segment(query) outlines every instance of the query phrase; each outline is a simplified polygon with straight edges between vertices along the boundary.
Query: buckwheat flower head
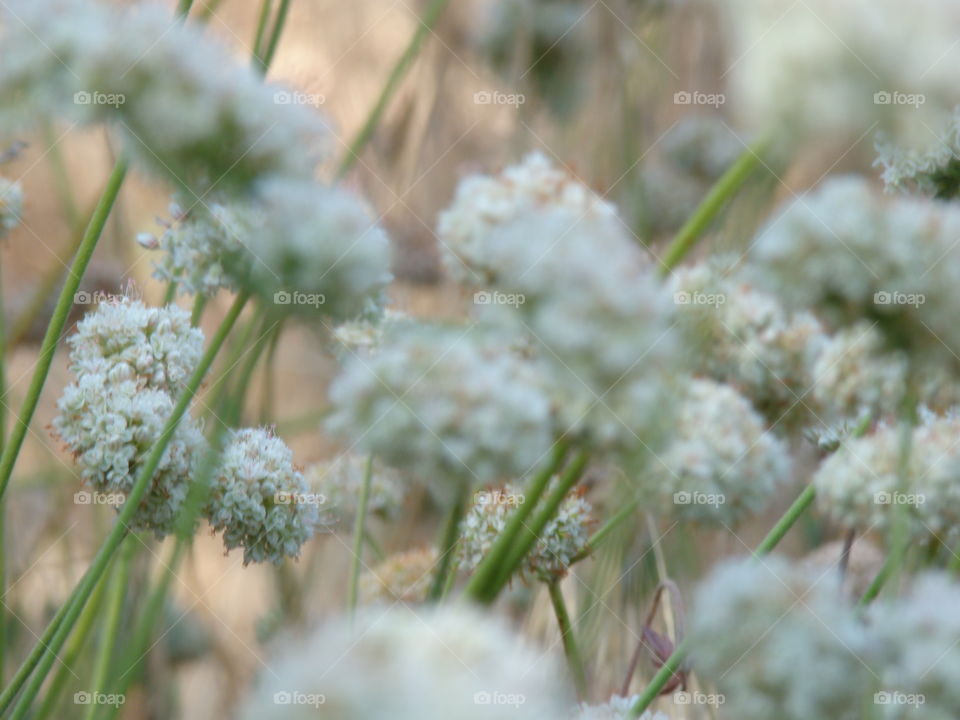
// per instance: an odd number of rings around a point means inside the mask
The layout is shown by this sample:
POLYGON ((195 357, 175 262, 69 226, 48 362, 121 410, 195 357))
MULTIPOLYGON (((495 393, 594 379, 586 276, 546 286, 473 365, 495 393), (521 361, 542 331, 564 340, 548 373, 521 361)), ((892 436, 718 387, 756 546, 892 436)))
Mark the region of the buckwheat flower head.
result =
POLYGON ((808 312, 788 312, 774 295, 763 292, 744 280, 721 269, 726 261, 719 259, 713 262, 678 268, 671 279, 678 320, 687 343, 698 349, 696 370, 718 380, 731 384, 749 398, 756 408, 765 414, 774 425, 787 424, 807 414, 809 399, 809 366, 825 339, 824 327, 808 312))
POLYGON ((2 124, 23 123, 40 114, 63 116, 81 122, 108 122, 122 134, 130 151, 162 175, 202 196, 208 189, 247 189, 254 180, 270 175, 310 178, 328 132, 320 116, 301 106, 276 102, 277 90, 268 88, 249 67, 233 61, 222 47, 195 26, 175 20, 167 8, 147 3, 124 7, 77 0, 12 0, 8 5, 0 62, 0 93, 10 100, 0 118, 2 124))
POLYGON ((23 193, 20 183, 11 181, 0 176, 0 240, 4 237, 20 223, 23 209, 23 193))
POLYGON ((861 717, 862 704, 872 690, 874 679, 864 662, 869 661, 870 641, 850 606, 839 600, 834 567, 816 576, 778 557, 748 558, 727 562, 715 569, 696 592, 691 636, 695 649, 690 658, 700 679, 713 683, 724 697, 724 714, 746 720, 768 720, 773 717, 797 720, 817 717, 850 720, 861 717))
POLYGON ((549 454, 552 443, 551 407, 536 368, 499 337, 472 328, 417 326, 385 338, 379 352, 370 357, 350 357, 328 391, 333 408, 327 425, 334 434, 354 438, 363 453, 371 453, 388 464, 425 480, 437 493, 448 494, 456 482, 477 486, 507 476, 522 476, 549 454))
POLYGON ((148 307, 141 301, 122 297, 110 302, 102 303, 78 323, 76 332, 68 341, 71 347, 71 369, 79 376, 89 373, 101 373, 112 379, 116 373, 135 379, 141 387, 166 391, 175 398, 198 364, 203 352, 203 332, 190 326, 190 314, 175 305, 148 307))
POLYGON ((816 310, 835 325, 851 324, 865 318, 875 320, 888 345, 921 351, 918 358, 952 356, 951 348, 960 348, 955 287, 960 283, 960 250, 955 242, 960 233, 960 209, 924 199, 881 196, 863 178, 842 177, 825 181, 819 188, 792 203, 761 230, 750 252, 756 283, 777 292, 789 308, 816 310))
MULTIPOLYGON (((109 373, 83 371, 75 382, 67 386, 58 402, 58 413, 53 422, 54 431, 75 457, 81 478, 98 492, 127 495, 133 487, 138 473, 174 409, 174 398, 164 390, 146 386, 132 373, 131 366, 121 364, 111 369, 109 373)), ((161 537, 171 532, 204 446, 204 440, 197 424, 190 417, 183 417, 163 455, 131 524, 133 530, 151 530, 161 537)))
POLYGON ((615 207, 604 200, 565 170, 555 167, 543 153, 533 152, 524 157, 519 164, 507 167, 497 176, 471 175, 459 182, 452 204, 439 215, 437 229, 438 238, 443 248, 447 268, 456 281, 470 285, 485 285, 500 272, 497 259, 489 254, 487 238, 491 231, 511 222, 529 212, 552 210, 562 217, 567 229, 574 232, 582 224, 615 233, 623 233, 615 207))
POLYGON ((883 167, 882 177, 888 187, 909 191, 915 191, 942 199, 953 199, 960 191, 960 113, 955 113, 937 129, 935 135, 939 142, 917 148, 905 147, 889 140, 880 139, 877 143, 878 158, 874 164, 883 167))
POLYGON ((932 535, 948 541, 957 537, 960 526, 960 492, 955 481, 960 464, 960 449, 956 441, 960 428, 960 420, 951 415, 940 417, 924 412, 920 424, 914 429, 906 472, 907 485, 902 488, 899 476, 902 428, 882 423, 871 435, 845 441, 840 448, 823 462, 813 477, 819 507, 824 514, 845 527, 882 532, 890 527, 902 505, 908 520, 907 530, 913 538, 924 539, 932 535))
POLYGON ((215 474, 205 515, 215 531, 222 531, 226 551, 243 546, 244 563, 270 561, 278 566, 286 557, 297 558, 301 547, 314 533, 318 512, 301 473, 294 467, 292 452, 281 440, 263 429, 233 430, 223 451, 219 466, 215 474))
POLYGON ((950 72, 960 59, 960 52, 952 29, 960 19, 960 8, 948 0, 919 0, 906 17, 898 0, 855 0, 840 3, 823 0, 795 4, 784 0, 738 0, 718 3, 731 43, 732 66, 729 80, 734 102, 750 120, 767 128, 785 128, 787 133, 804 133, 816 138, 847 138, 852 142, 877 129, 909 143, 926 141, 929 137, 928 125, 950 112, 960 97, 950 72))
POLYGON ((879 602, 870 612, 873 629, 878 636, 882 654, 880 678, 880 692, 889 695, 897 692, 906 698, 882 707, 882 717, 889 720, 919 716, 939 720, 954 717, 960 702, 960 691, 955 680, 960 670, 960 651, 955 640, 960 636, 960 589, 945 573, 927 573, 917 578, 905 597, 879 602))
MULTIPOLYGON (((588 705, 584 703, 579 706, 575 720, 622 720, 634 704, 640 699, 639 694, 627 697, 617 695, 610 698, 606 703, 599 705, 588 705)), ((647 710, 640 715, 638 720, 670 720, 666 714, 647 710)))
POLYGON ((364 572, 359 578, 359 592, 361 600, 366 604, 378 603, 390 605, 395 602, 412 603, 420 603, 425 601, 432 582, 439 555, 435 548, 429 547, 415 550, 392 554, 377 566, 364 572))
POLYGON ((323 717, 333 720, 386 717, 396 720, 446 720, 453 717, 469 720, 509 720, 521 715, 534 718, 565 717, 571 696, 564 686, 562 669, 551 655, 534 650, 519 639, 515 631, 496 619, 460 604, 413 611, 403 608, 369 610, 359 615, 353 624, 346 618, 332 619, 305 640, 284 648, 282 654, 270 663, 275 672, 263 675, 259 686, 240 711, 241 720, 269 717, 275 720, 291 720, 315 716, 317 707, 285 700, 294 697, 323 697, 323 704, 318 706, 323 717))
MULTIPOLYGON (((305 481, 312 492, 323 496, 325 508, 333 512, 340 523, 351 524, 355 517, 360 494, 365 479, 369 458, 353 454, 343 454, 334 459, 313 464, 304 471, 305 481)), ((405 489, 399 473, 375 461, 372 474, 367 507, 368 513, 392 518, 400 509, 405 489)))
MULTIPOLYGON (((575 490, 564 499, 555 517, 549 522, 524 560, 519 572, 547 582, 564 578, 576 556, 585 549, 589 538, 589 529, 592 522, 592 506, 575 490)), ((462 522, 458 551, 462 567, 467 570, 474 570, 505 528, 509 516, 517 506, 525 502, 523 488, 516 484, 507 484, 502 489, 475 492, 474 502, 462 522)))
POLYGON ((709 380, 691 379, 679 407, 670 437, 664 449, 657 452, 642 482, 642 492, 653 496, 661 503, 686 518, 731 524, 746 516, 756 515, 765 508, 776 492, 790 478, 791 462, 788 446, 765 428, 763 420, 746 399, 729 386, 709 380))

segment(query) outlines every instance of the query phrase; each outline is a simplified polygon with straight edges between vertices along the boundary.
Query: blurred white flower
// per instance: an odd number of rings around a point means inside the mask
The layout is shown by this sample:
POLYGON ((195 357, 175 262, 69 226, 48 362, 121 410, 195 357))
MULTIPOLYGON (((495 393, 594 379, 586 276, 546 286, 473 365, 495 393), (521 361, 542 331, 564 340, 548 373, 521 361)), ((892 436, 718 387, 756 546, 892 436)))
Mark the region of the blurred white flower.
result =
POLYGON ((0 240, 4 237, 20 223, 23 210, 23 192, 20 183, 11 181, 0 176, 0 240))
POLYGON ((377 603, 391 605, 396 602, 411 604, 425 601, 433 580, 435 568, 438 562, 439 554, 435 548, 428 547, 390 555, 381 563, 361 574, 359 581, 359 590, 360 600, 365 604, 377 603))
POLYGON ((364 317, 345 322, 335 327, 331 333, 331 344, 333 351, 342 361, 355 354, 362 355, 372 354, 378 351, 385 332, 393 329, 396 325, 408 322, 413 322, 406 313, 389 308, 385 308, 383 314, 375 320, 364 317))
MULTIPOLYGON (((361 490, 367 470, 368 457, 347 453, 330 460, 315 463, 307 467, 304 473, 305 481, 313 493, 322 495, 324 508, 335 514, 339 523, 349 526, 354 520, 361 490)), ((373 469, 367 507, 368 513, 385 517, 393 517, 399 510, 403 499, 405 487, 398 472, 375 461, 373 469)))
POLYGON ((305 640, 290 644, 270 663, 273 672, 262 674, 260 685, 240 710, 241 720, 293 720, 320 715, 331 720, 389 717, 395 720, 512 720, 518 717, 555 718, 567 716, 573 699, 564 682, 564 671, 552 654, 539 652, 523 643, 515 631, 501 621, 457 603, 451 606, 419 609, 372 609, 360 614, 354 623, 345 618, 332 619, 305 640))
POLYGON ((815 575, 778 557, 747 558, 727 562, 713 570, 697 591, 691 636, 695 650, 690 657, 700 680, 713 683, 724 697, 724 715, 749 720, 829 718, 839 720, 855 720, 873 692, 874 677, 868 665, 870 658, 870 643, 866 629, 860 624, 852 608, 841 599, 834 568, 815 575))
MULTIPOLYGON (((623 720, 631 708, 640 699, 640 695, 625 697, 617 695, 610 698, 606 703, 599 705, 592 705, 582 704, 574 720, 623 720)), ((636 720, 671 720, 665 713, 646 710, 636 720)))
MULTIPOLYGON (((562 502, 556 514, 541 532, 520 568, 520 572, 547 582, 556 581, 565 577, 576 556, 585 549, 589 538, 589 529, 592 523, 592 507, 575 488, 562 502)), ((512 512, 525 502, 522 485, 511 483, 497 489, 476 491, 473 503, 462 521, 458 551, 462 567, 467 571, 475 569, 503 531, 512 512)))
POLYGON ((762 419, 746 399, 729 386, 709 380, 691 379, 680 403, 671 434, 664 449, 656 453, 641 481, 643 493, 656 498, 660 505, 684 518, 732 525, 743 518, 756 515, 768 505, 778 489, 790 481, 792 462, 787 444, 767 430, 762 419))
POLYGON ((910 148, 882 138, 877 143, 878 157, 874 165, 883 166, 883 179, 889 187, 905 190, 913 190, 945 200, 955 198, 960 192, 960 113, 955 112, 950 119, 931 131, 938 141, 920 148, 910 148))
POLYGON ((300 105, 277 102, 278 88, 270 89, 247 65, 233 61, 228 52, 197 26, 175 20, 168 8, 148 3, 127 7, 77 0, 12 0, 5 4, 6 20, 0 52, 0 94, 9 99, 0 113, 0 125, 21 126, 33 120, 37 114, 65 116, 80 122, 108 122, 122 134, 129 150, 157 172, 200 197, 213 188, 240 190, 268 175, 310 179, 328 133, 323 117, 300 105))
POLYGON ((332 433, 353 439, 359 449, 421 479, 441 495, 450 495, 456 482, 476 486, 508 476, 522 476, 548 457, 553 443, 551 406, 539 371, 499 337, 471 327, 435 327, 422 325, 409 327, 384 339, 378 353, 368 357, 350 357, 328 391, 334 409, 327 422, 332 433))
POLYGON ((318 516, 317 503, 293 462, 292 452, 283 441, 262 429, 233 430, 223 450, 219 466, 215 474, 205 514, 214 530, 223 532, 224 545, 228 551, 243 546, 244 563, 269 561, 279 566, 285 558, 297 558, 302 545, 313 536, 318 516))

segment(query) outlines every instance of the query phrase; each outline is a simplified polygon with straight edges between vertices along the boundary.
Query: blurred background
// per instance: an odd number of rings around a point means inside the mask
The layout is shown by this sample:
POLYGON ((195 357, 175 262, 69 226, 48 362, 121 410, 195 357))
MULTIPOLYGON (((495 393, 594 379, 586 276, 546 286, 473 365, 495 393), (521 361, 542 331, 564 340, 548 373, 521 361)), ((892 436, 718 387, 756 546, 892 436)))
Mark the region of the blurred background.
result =
MULTIPOLYGON (((437 213, 449 203, 459 178, 473 172, 494 172, 536 149, 615 203, 639 242, 657 254, 719 177, 751 142, 750 128, 741 127, 724 92, 724 76, 736 59, 727 57, 710 7, 680 0, 451 0, 428 33, 366 147, 344 181, 367 198, 392 238, 396 279, 390 306, 413 315, 460 314, 463 300, 446 282, 434 232, 437 213)), ((332 521, 307 547, 300 561, 280 568, 243 566, 240 553, 224 556, 220 541, 201 532, 173 581, 172 597, 141 683, 129 692, 123 718, 227 718, 256 673, 264 671, 276 640, 344 606, 352 540, 350 526, 332 521)), ((107 133, 52 125, 25 137, 9 138, 0 174, 23 183, 26 198, 24 221, 3 247, 2 277, 10 351, 8 408, 15 412, 26 390, 42 333, 80 233, 113 164, 115 150, 107 133)), ((69 374, 62 344, 7 500, 8 667, 26 651, 87 566, 113 516, 110 508, 76 504, 79 480, 47 428, 69 374)), ((299 91, 334 127, 329 176, 364 123, 399 58, 436 0, 294 0, 269 78, 299 91)), ((620 689, 659 576, 667 566, 682 588, 718 555, 744 553, 770 525, 766 518, 749 527, 709 532, 656 522, 640 513, 595 556, 581 563, 564 583, 588 665, 595 702, 620 689)), ((269 374, 257 373, 245 422, 273 424, 305 468, 338 451, 320 432, 327 384, 336 366, 318 327, 286 325, 269 374)), ((126 183, 83 286, 88 293, 129 293, 160 304, 165 285, 151 278, 152 256, 134 241, 138 232, 160 233, 171 191, 136 174, 126 183)), ((705 241, 711 252, 743 249, 764 209, 811 185, 828 172, 871 169, 873 149, 868 138, 842 155, 828 148, 809 147, 787 171, 774 165, 757 174, 705 241)), ((373 572, 394 573, 412 588, 403 601, 417 601, 418 552, 436 542, 443 521, 427 494, 413 485, 393 519, 373 521, 366 563, 371 569, 396 553, 412 552, 373 572)), ((238 62, 248 63, 260 4, 246 0, 223 0, 196 4, 191 17, 234 51, 238 62)), ((534 638, 557 647, 559 637, 543 587, 517 584, 500 602, 534 638)), ((625 483, 596 468, 586 484, 599 522, 616 511, 625 483)), ((166 548, 146 537, 132 577, 132 603, 166 558, 166 548)), ((790 537, 797 555, 824 543, 812 523, 790 537)), ((850 575, 871 575, 871 547, 859 542, 850 575)), ((203 322, 209 335, 230 302, 222 296, 212 301, 203 322)), ((652 669, 644 661, 634 681, 636 689, 652 669)), ((382 592, 382 583, 366 582, 368 597, 382 592)), ((770 515, 776 517, 793 497, 788 493, 770 515)), ((95 305, 77 303, 77 318, 95 305)), ((839 544, 819 552, 839 554, 839 544)))

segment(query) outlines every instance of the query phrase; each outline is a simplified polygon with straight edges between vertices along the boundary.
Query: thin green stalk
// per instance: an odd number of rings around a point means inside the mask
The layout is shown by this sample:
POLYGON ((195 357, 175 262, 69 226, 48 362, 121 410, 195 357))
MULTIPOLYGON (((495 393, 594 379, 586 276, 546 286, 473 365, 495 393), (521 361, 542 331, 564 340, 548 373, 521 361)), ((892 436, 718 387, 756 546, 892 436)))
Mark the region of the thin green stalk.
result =
POLYGON ((947 572, 953 575, 960 573, 960 543, 951 552, 951 556, 947 565, 947 572))
MULTIPOLYGON (((5 305, 3 301, 3 284, 0 282, 0 398, 4 402, 0 402, 0 447, 2 447, 6 433, 6 397, 7 393, 6 370, 6 342, 5 305)), ((0 498, 0 599, 6 595, 6 504, 5 499, 0 498)), ((5 672, 5 664, 7 649, 7 616, 6 607, 2 606, 0 610, 0 683, 4 682, 5 672)), ((2 263, 0 263, 0 281, 2 280, 2 263)))
POLYGON ((208 300, 206 294, 202 293, 197 293, 195 297, 191 315, 191 327, 198 327, 208 300))
MULTIPOLYGON (((128 537, 116 562, 110 580, 108 595, 100 641, 100 646, 94 667, 90 691, 96 696, 106 690, 111 663, 116 645, 121 623, 123 607, 128 585, 130 568, 137 546, 133 538, 128 537)), ((91 720, 96 717, 99 705, 92 701, 87 707, 84 719, 91 720)))
POLYGON ((191 9, 193 4, 193 0, 179 0, 175 15, 177 19, 185 19, 189 13, 191 9))
MULTIPOLYGON (((689 649, 688 639, 684 639, 654 676, 646 688, 627 713, 627 718, 638 718, 659 695, 664 686, 677 671, 689 649)), ((754 557, 759 558, 770 553, 782 539, 803 513, 812 503, 815 497, 815 491, 812 485, 808 485, 754 551, 754 557)))
POLYGON ((873 580, 868 588, 858 602, 857 606, 861 608, 866 606, 876 598, 888 580, 894 573, 906 553, 906 547, 900 549, 900 552, 893 551, 889 554, 880 570, 873 580))
POLYGON ((253 42, 253 53, 252 62, 255 69, 262 70, 262 46, 267 24, 272 8, 273 0, 262 0, 253 42))
POLYGON ((428 595, 428 600, 437 601, 443 596, 453 564, 455 549, 458 540, 461 520, 466 509, 467 499, 466 487, 461 485, 451 506, 439 548, 440 556, 428 595))
POLYGON ((164 296, 162 301, 164 306, 171 304, 176 300, 177 295, 178 283, 174 280, 170 280, 167 285, 164 296))
POLYGON ((223 0, 208 0, 208 1, 196 16, 196 22, 203 24, 209 21, 223 2, 223 0))
POLYGON ((278 8, 268 42, 266 48, 263 52, 260 58, 259 53, 257 58, 261 74, 265 75, 274 58, 281 34, 285 25, 290 5, 290 0, 280 0, 280 4, 278 8))
POLYGON ((235 426, 240 422, 244 407, 243 403, 255 369, 258 362, 269 342, 273 327, 269 315, 263 313, 263 321, 260 334, 254 345, 247 354, 244 364, 237 374, 237 381, 234 387, 235 391, 228 410, 223 414, 228 425, 235 426))
POLYGON ((282 320, 272 331, 263 370, 264 377, 263 400, 261 406, 260 419, 261 425, 269 425, 273 423, 274 417, 275 377, 275 370, 276 356, 282 331, 282 320))
POLYGON ((554 448, 550 460, 534 477, 525 489, 525 501, 517 506, 510 515, 502 533, 476 568, 464 591, 465 596, 481 603, 487 592, 487 586, 495 580, 501 564, 505 559, 522 527, 546 489, 552 477, 561 465, 569 447, 568 443, 561 441, 554 448))
MULTIPOLYGON (((524 523, 515 543, 511 547, 499 569, 495 580, 484 599, 488 603, 492 603, 500 591, 507 583, 514 572, 537 541, 549 522, 554 518, 560 506, 570 490, 580 479, 587 462, 587 453, 581 450, 564 470, 536 513, 529 524, 524 523)), ((529 501, 525 499, 524 505, 529 501)))
POLYGON ((358 502, 354 527, 353 553, 348 600, 348 610, 352 615, 355 611, 358 599, 359 579, 366 515, 372 481, 374 458, 372 454, 368 457, 363 481, 358 502))
POLYGON ((4 444, 0 462, 0 499, 4 495, 29 426, 38 405, 41 393, 49 372, 57 345, 65 326, 81 280, 104 228, 112 207, 117 198, 127 170, 127 161, 121 158, 116 165, 88 226, 62 290, 44 337, 31 382, 16 418, 10 439, 4 444))
POLYGON ((772 144, 769 138, 763 138, 744 150, 740 156, 716 182, 692 215, 681 228, 671 243, 667 248, 661 261, 661 273, 666 276, 693 247, 727 203, 740 189, 751 175, 763 162, 763 156, 772 144))
MULTIPOLYGON (((21 720, 27 712, 66 638, 72 629, 94 587, 109 565, 113 553, 122 541, 167 447, 175 430, 248 299, 250 293, 244 292, 238 296, 182 392, 158 439, 154 444, 132 487, 115 523, 89 568, 61 610, 65 611, 43 652, 30 680, 11 716, 13 720, 21 720)), ((0 697, 0 712, 19 689, 11 685, 0 697)))
POLYGON ((427 35, 435 25, 443 11, 449 3, 449 0, 432 0, 405 50, 394 66, 375 104, 358 133, 352 141, 337 171, 337 179, 344 177, 359 158, 360 154, 372 138, 373 134, 401 81, 412 65, 427 35))
POLYGON ((558 581, 546 583, 561 634, 565 655, 578 697, 581 701, 586 699, 587 685, 584 664, 575 639, 574 631, 560 586, 558 581))

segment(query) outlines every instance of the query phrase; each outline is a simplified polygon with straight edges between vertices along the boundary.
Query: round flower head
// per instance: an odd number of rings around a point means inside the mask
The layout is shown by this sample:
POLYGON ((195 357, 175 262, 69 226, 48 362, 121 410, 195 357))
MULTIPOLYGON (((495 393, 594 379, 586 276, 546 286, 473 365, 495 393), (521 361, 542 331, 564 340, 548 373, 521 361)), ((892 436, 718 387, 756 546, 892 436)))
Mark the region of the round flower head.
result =
POLYGON ((809 365, 825 339, 823 327, 810 313, 788 313, 773 295, 762 292, 738 278, 724 275, 721 261, 677 269, 670 280, 680 327, 688 344, 696 349, 697 371, 732 385, 744 393, 776 428, 808 414, 812 399, 809 395, 809 365))
MULTIPOLYGON (((81 478, 98 492, 126 496, 132 488, 143 463, 160 435, 174 408, 174 399, 165 391, 144 386, 132 373, 129 365, 118 365, 107 374, 100 372, 83 372, 74 383, 67 387, 58 402, 58 413, 53 422, 53 429, 75 457, 81 478)), ((171 532, 204 447, 204 440, 196 423, 185 416, 179 424, 151 480, 146 493, 130 524, 133 530, 152 530, 161 537, 171 532)))
MULTIPOLYGON (((592 506, 575 490, 565 498, 554 517, 540 534, 534 546, 525 558, 520 571, 546 582, 558 580, 566 576, 570 566, 586 547, 589 537, 592 506)), ((509 484, 500 489, 476 492, 473 504, 462 521, 459 551, 462 567, 473 571, 488 552, 504 529, 510 515, 517 506, 526 502, 521 486, 509 484)))
POLYGON ((198 364, 203 352, 203 332, 191 326, 189 313, 172 304, 161 308, 147 307, 140 301, 124 297, 114 301, 100 304, 94 312, 88 314, 78 323, 76 332, 69 340, 71 347, 71 369, 79 376, 89 373, 101 373, 111 378, 118 373, 124 377, 133 377, 144 388, 163 390, 175 398, 198 364))
POLYGON ((825 514, 845 527, 882 532, 891 527, 901 506, 905 506, 909 534, 920 540, 934 536, 948 542, 957 537, 960 526, 960 489, 955 481, 960 465, 960 449, 956 440, 960 431, 960 420, 953 416, 939 417, 924 412, 922 422, 914 429, 908 461, 906 486, 901 485, 900 472, 902 429, 896 426, 881 425, 869 436, 845 441, 841 448, 823 462, 813 477, 819 506, 825 514))
POLYGON ((379 352, 369 357, 351 357, 333 382, 329 392, 333 410, 327 425, 334 434, 354 438, 363 453, 372 453, 390 465, 423 479, 440 495, 450 495, 456 482, 477 486, 503 477, 523 475, 548 455, 552 446, 550 404, 534 366, 497 337, 473 328, 447 328, 414 325, 384 339, 379 352))
POLYGON ((301 474, 293 464, 292 452, 281 440, 262 429, 234 430, 225 446, 213 483, 205 515, 215 531, 222 531, 226 551, 243 546, 245 563, 269 561, 279 566, 286 557, 297 558, 301 547, 314 533, 318 513, 314 496, 310 494, 301 474))
POLYGON ((412 611, 404 608, 370 610, 360 614, 352 624, 347 618, 334 618, 305 640, 284 648, 282 654, 270 663, 274 672, 263 674, 259 687, 241 709, 240 719, 298 720, 319 715, 329 720, 389 717, 395 720, 512 720, 519 716, 535 718, 560 718, 568 715, 570 695, 563 683, 563 671, 552 656, 525 646, 515 631, 498 620, 459 604, 412 611))
MULTIPOLYGON (((313 464, 305 470, 305 481, 313 493, 324 497, 324 506, 332 511, 340 523, 353 524, 361 491, 365 479, 369 459, 355 454, 344 454, 332 460, 313 464)), ((404 487, 399 473, 376 462, 373 468, 366 512, 385 517, 392 517, 399 511, 404 495, 404 487)))
POLYGON ((642 492, 656 497, 660 503, 685 518, 729 524, 761 512, 790 476, 791 461, 787 445, 767 430, 761 418, 746 399, 729 386, 709 380, 691 379, 683 397, 666 448, 657 452, 642 480, 642 492))
POLYGON ((168 8, 147 3, 126 7, 74 0, 13 0, 5 5, 8 15, 0 55, 0 94, 10 99, 0 116, 0 121, 26 123, 38 114, 62 115, 81 122, 108 122, 120 131, 130 152, 156 171, 201 196, 211 189, 243 190, 266 175, 310 178, 329 131, 320 117, 303 106, 277 100, 282 91, 265 86, 255 72, 230 59, 227 52, 195 26, 174 20, 168 8))
POLYGON ((717 3, 731 40, 731 70, 729 80, 734 102, 750 121, 767 129, 779 128, 786 137, 798 134, 817 139, 858 140, 872 131, 880 131, 904 141, 931 144, 929 126, 951 111, 960 98, 952 70, 960 61, 960 50, 953 30, 960 21, 960 7, 949 0, 917 0, 906 15, 899 0, 810 0, 801 4, 782 0, 725 0, 717 3))
POLYGON ((396 602, 407 603, 420 603, 426 600, 433 578, 435 568, 439 558, 435 548, 422 548, 422 549, 392 554, 380 564, 362 574, 359 580, 359 591, 362 601, 366 604, 378 603, 390 605, 396 602))
POLYGON ((23 209, 23 194, 21 185, 17 182, 10 181, 5 178, 0 177, 0 240, 4 237, 20 223, 23 209))
POLYGON ((791 204, 760 231, 750 253, 757 283, 777 292, 789 307, 815 309, 837 325, 851 324, 865 318, 875 320, 888 345, 918 351, 918 357, 933 356, 951 363, 960 345, 960 331, 955 320, 958 310, 955 289, 960 282, 960 249, 955 241, 960 234, 960 209, 928 200, 881 196, 861 178, 843 177, 826 181, 820 188, 791 204))
POLYGON ((714 683, 724 698, 724 716, 749 720, 829 718, 840 720, 855 720, 870 697, 875 679, 865 661, 869 661, 870 641, 851 607, 839 601, 835 567, 813 576, 777 557, 739 559, 719 566, 701 585, 696 594, 691 637, 694 650, 690 658, 700 680, 714 683))
POLYGON ((555 167, 542 153, 532 152, 517 165, 508 167, 496 176, 472 175, 459 182, 452 204, 438 218, 437 234, 443 249, 448 270, 458 282, 470 285, 485 285, 498 275, 500 268, 496 258, 490 255, 487 243, 490 232, 530 212, 552 210, 562 217, 567 229, 575 232, 580 223, 592 228, 599 227, 608 233, 623 234, 623 229, 614 206, 605 201, 566 171, 555 167))
POLYGON ((960 587, 943 573, 928 573, 917 578, 906 597, 879 602, 871 611, 872 626, 878 637, 882 655, 880 677, 880 695, 894 700, 884 707, 881 717, 891 720, 922 716, 934 720, 944 720, 955 717, 960 703, 960 690, 956 682, 960 667, 960 649, 956 643, 960 633, 960 587))

